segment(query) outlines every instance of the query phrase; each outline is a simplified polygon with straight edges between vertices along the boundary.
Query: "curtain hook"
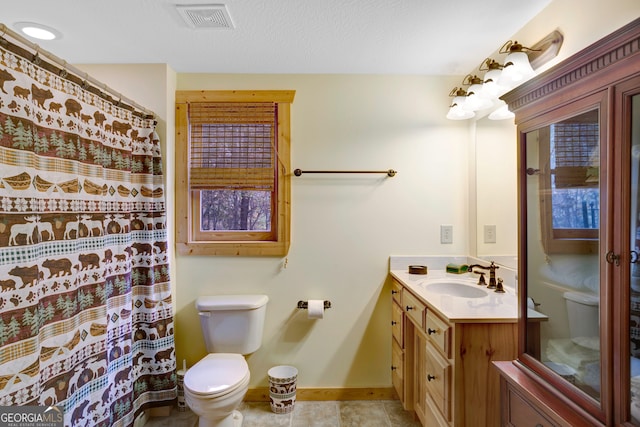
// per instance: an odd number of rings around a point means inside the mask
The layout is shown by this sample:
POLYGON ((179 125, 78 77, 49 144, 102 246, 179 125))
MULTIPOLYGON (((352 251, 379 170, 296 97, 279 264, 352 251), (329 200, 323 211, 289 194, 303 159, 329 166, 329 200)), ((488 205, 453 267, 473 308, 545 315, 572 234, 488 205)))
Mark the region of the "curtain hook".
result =
POLYGON ((41 59, 39 56, 39 52, 40 48, 37 44, 35 47, 36 52, 31 61, 33 63, 36 65, 40 65, 41 61, 41 59))
POLYGON ((84 79, 82 83, 82 88, 83 90, 87 90, 89 88, 89 84, 87 80, 88 79, 88 75, 89 74, 85 73, 84 79))
POLYGON ((7 27, 3 24, 1 24, 2 32, 2 33, 0 36, 0 45, 5 46, 9 45, 8 44, 8 42, 5 37, 7 27))
POLYGON ((67 64, 66 60, 64 60, 60 72, 58 73, 60 77, 64 79, 65 78, 67 77, 68 73, 66 69, 67 68, 67 64))

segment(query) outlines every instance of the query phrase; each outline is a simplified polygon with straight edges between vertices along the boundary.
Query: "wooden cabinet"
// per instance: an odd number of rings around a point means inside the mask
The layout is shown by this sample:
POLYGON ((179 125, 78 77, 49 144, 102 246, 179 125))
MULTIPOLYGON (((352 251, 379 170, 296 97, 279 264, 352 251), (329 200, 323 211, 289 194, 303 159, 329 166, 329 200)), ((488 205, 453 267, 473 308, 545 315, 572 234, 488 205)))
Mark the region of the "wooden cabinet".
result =
POLYGON ((392 377, 394 386, 406 410, 413 411, 424 426, 476 426, 481 427, 498 426, 500 418, 499 398, 500 386, 498 373, 491 367, 491 362, 501 360, 511 360, 516 357, 517 323, 484 322, 478 323, 468 320, 461 322, 452 322, 442 317, 430 304, 394 279, 393 290, 398 292, 393 294, 392 315, 392 377), (401 337, 395 336, 400 308, 403 325, 401 337), (400 358, 404 362, 399 370, 400 358))
POLYGON ((405 334, 404 330, 405 326, 405 320, 404 311, 402 307, 402 285, 396 281, 392 281, 392 319, 391 323, 392 337, 392 383, 405 409, 412 409, 406 406, 407 398, 412 394, 406 390, 405 381, 405 366, 406 362, 405 357, 405 334))
POLYGON ((518 129, 519 249, 518 266, 520 308, 517 361, 497 364, 501 377, 502 425, 509 426, 640 425, 640 155, 640 18, 503 96, 515 118, 518 129), (542 325, 528 318, 527 297, 533 298, 547 319, 542 325))

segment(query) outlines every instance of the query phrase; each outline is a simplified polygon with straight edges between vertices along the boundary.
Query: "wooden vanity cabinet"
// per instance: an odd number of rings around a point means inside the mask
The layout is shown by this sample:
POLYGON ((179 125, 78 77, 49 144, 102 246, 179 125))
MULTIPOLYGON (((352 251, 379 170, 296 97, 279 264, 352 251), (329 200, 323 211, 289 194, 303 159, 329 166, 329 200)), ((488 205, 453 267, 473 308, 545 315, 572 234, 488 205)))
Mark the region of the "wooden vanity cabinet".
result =
POLYGON ((511 360, 516 357, 517 323, 513 322, 475 322, 468 320, 461 322, 451 322, 444 318, 431 306, 394 279, 392 289, 399 291, 393 294, 392 319, 399 315, 398 309, 402 310, 404 326, 399 340, 392 329, 393 384, 405 409, 413 411, 424 426, 448 427, 459 426, 476 427, 498 426, 500 419, 499 395, 500 389, 499 376, 490 363, 500 360, 511 360), (401 376, 396 365, 401 358, 404 362, 401 376))
MULTIPOLYGON (((514 361, 494 364, 501 376, 501 409, 503 426, 625 426, 640 425, 640 263, 640 53, 640 18, 502 96, 515 116, 518 138, 519 243, 518 264, 519 305, 518 356, 514 361), (587 335, 576 336, 567 325, 568 310, 564 304, 554 304, 576 291, 593 293, 598 301, 595 315, 586 315, 573 325, 595 321, 587 335), (595 196, 580 216, 563 212, 560 204, 569 205, 563 197, 576 189, 595 196), (542 304, 537 309, 548 317, 542 326, 528 319, 527 296, 542 304), (577 153, 590 153, 579 163, 568 164, 564 153, 577 153), (592 218, 569 225, 565 218, 592 218), (592 280, 588 289, 578 287, 587 276, 592 280), (575 267, 578 274, 567 277, 567 271, 575 267), (584 265, 593 274, 585 273, 584 265)), ((571 196, 580 201, 586 206, 587 196, 571 196)))
POLYGON ((402 286, 396 281, 392 281, 392 319, 391 323, 392 335, 392 382, 400 400, 406 410, 412 409, 405 405, 407 396, 411 394, 406 392, 405 387, 405 343, 404 338, 405 334, 404 330, 405 324, 405 320, 404 311, 402 307, 402 286))

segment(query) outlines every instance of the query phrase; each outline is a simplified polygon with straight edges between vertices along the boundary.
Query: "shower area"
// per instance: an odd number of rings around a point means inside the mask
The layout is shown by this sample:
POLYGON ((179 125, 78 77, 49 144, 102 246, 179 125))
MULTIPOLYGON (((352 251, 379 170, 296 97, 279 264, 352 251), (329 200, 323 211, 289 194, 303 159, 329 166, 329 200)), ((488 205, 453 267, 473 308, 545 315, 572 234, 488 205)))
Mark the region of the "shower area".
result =
POLYGON ((171 405, 176 397, 175 352, 164 193, 160 144, 154 114, 130 101, 49 53, 45 52, 3 27, 0 43, 0 406, 56 406, 64 412, 64 426, 130 426, 141 412, 152 407, 171 405))

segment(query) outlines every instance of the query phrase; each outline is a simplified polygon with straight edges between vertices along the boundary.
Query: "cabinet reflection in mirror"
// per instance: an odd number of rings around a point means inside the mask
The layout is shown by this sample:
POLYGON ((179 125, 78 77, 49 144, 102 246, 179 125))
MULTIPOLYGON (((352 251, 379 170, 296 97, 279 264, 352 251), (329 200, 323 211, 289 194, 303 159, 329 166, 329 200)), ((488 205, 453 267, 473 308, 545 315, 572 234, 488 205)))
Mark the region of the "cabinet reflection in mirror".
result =
POLYGON ((594 398, 599 399, 600 393, 599 286, 598 254, 600 210, 600 139, 599 108, 593 108, 526 133, 524 137, 527 172, 526 176, 527 284, 528 296, 538 304, 539 317, 529 316, 530 333, 539 333, 539 341, 530 340, 531 345, 527 351, 558 374, 594 398))

